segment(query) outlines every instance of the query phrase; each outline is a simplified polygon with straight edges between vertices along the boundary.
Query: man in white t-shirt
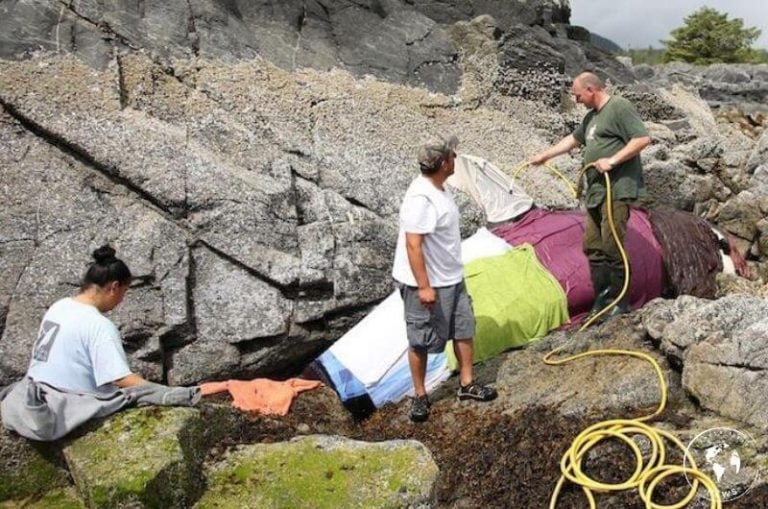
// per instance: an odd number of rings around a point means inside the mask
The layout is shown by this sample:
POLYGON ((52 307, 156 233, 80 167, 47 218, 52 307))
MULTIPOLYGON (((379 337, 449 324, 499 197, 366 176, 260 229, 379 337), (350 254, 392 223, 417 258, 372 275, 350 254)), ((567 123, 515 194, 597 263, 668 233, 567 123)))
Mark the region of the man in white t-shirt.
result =
POLYGON ((394 259, 393 276, 398 283, 404 302, 409 351, 408 357, 415 393, 409 416, 415 422, 427 420, 429 413, 429 402, 425 387, 427 354, 442 352, 448 340, 453 339, 460 370, 459 398, 489 401, 497 396, 496 390, 473 381, 472 363, 475 323, 470 300, 464 284, 458 209, 449 190, 443 185, 454 170, 455 149, 458 142, 455 136, 428 143, 422 147, 418 159, 421 173, 409 186, 400 209, 400 230, 394 259))

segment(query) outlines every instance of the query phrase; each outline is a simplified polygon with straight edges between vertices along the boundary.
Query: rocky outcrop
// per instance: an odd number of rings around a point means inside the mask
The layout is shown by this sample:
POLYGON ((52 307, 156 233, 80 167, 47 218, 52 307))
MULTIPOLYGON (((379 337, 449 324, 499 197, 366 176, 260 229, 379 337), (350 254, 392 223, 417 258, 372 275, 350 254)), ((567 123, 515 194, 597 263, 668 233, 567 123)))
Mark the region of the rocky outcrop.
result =
POLYGON ((675 62, 667 64, 652 66, 643 64, 632 67, 634 74, 641 80, 666 88, 674 84, 680 84, 696 90, 707 103, 723 118, 739 125, 742 131, 754 138, 758 138, 768 124, 768 64, 716 64, 708 66, 700 66, 679 62, 675 62))
POLYGON ((94 1, 65 2, 24 0, 0 6, 0 58, 25 58, 38 52, 72 53, 100 70, 132 53, 142 50, 167 67, 172 59, 187 58, 217 59, 232 62, 262 58, 286 70, 309 68, 324 70, 340 68, 362 77, 366 75, 446 93, 457 91, 467 66, 458 60, 462 49, 449 35, 453 25, 489 15, 498 29, 507 35, 498 50, 499 64, 506 75, 500 83, 503 90, 539 100, 553 94, 549 88, 589 67, 618 83, 635 81, 632 72, 613 58, 611 54, 591 44, 589 31, 569 24, 571 10, 568 0, 436 2, 392 0, 357 2, 349 0, 311 0, 269 1, 256 4, 240 1, 222 3, 209 0, 175 0, 159 5, 125 2, 110 5, 94 1), (547 80, 536 82, 541 71, 551 75, 547 80))
POLYGON ((768 360, 763 357, 766 347, 766 314, 768 306, 764 298, 732 293, 715 302, 684 296, 674 301, 653 301, 643 312, 643 323, 651 338, 659 342, 661 350, 681 369, 683 387, 700 405, 721 415, 759 427, 766 427, 764 375, 768 366, 768 360))
MULTIPOLYGON (((373 304, 391 291, 390 267, 400 196, 414 174, 412 158, 419 140, 440 131, 461 133, 461 150, 481 155, 510 172, 526 157, 569 131, 583 114, 578 107, 561 112, 497 92, 495 79, 502 74, 494 52, 500 36, 491 18, 480 18, 451 33, 481 58, 465 94, 450 97, 373 81, 360 82, 343 72, 289 74, 264 63, 231 65, 200 61, 177 61, 164 68, 145 55, 127 55, 101 72, 70 58, 1 63, 0 99, 5 111, 0 133, 7 150, 0 155, 7 183, 0 191, 6 205, 0 213, 0 263, 0 385, 23 374, 42 312, 56 299, 74 292, 88 253, 102 242, 113 242, 138 277, 133 291, 113 316, 122 329, 133 367, 150 379, 183 384, 214 378, 267 375, 291 370, 323 350, 373 304)), ((763 172, 761 168, 762 145, 718 133, 720 126, 699 96, 679 86, 660 91, 634 84, 616 89, 639 105, 657 143, 643 154, 649 190, 657 201, 701 214, 735 235, 739 249, 759 262, 767 256, 763 172)), ((538 203, 559 208, 576 206, 555 176, 529 171, 520 178, 538 203)), ((460 195, 465 235, 484 222, 481 211, 460 195)), ((558 164, 574 172, 580 161, 563 158, 558 164)))
POLYGON ((715 106, 734 102, 751 103, 757 106, 765 103, 768 92, 768 64, 715 64, 707 66, 701 66, 680 62, 674 62, 667 64, 651 66, 645 64, 634 66, 634 70, 639 78, 663 84, 678 83, 697 87, 703 98, 715 106))
MULTIPOLYGON (((0 62, 0 166, 0 386, 23 374, 42 313, 56 299, 75 292, 90 251, 104 242, 112 243, 138 276, 126 301, 115 312, 134 369, 151 379, 182 385, 212 379, 289 373, 324 349, 391 290, 390 268, 401 196, 416 171, 412 158, 420 141, 437 133, 458 132, 461 150, 487 158, 509 173, 529 156, 572 130, 585 112, 567 99, 567 78, 589 63, 611 80, 613 90, 637 103, 655 141, 642 155, 652 198, 719 222, 754 266, 768 259, 768 173, 760 106, 761 68, 626 68, 585 43, 588 33, 567 24, 568 2, 343 2, 169 2, 162 5, 140 2, 108 10, 103 2, 29 2, 0 2, 0 48, 7 57, 39 48, 73 55, 0 62), (733 96, 752 130, 724 116, 733 96), (670 86, 631 84, 635 73, 651 73, 670 86), (371 74, 387 81, 355 78, 371 74), (720 109, 715 117, 705 99, 720 109)), ((415 489, 393 469, 391 479, 406 489, 381 492, 392 504, 432 503, 435 491, 445 506, 545 506, 565 444, 585 425, 601 418, 641 415, 658 403, 659 389, 652 370, 634 358, 586 359, 555 368, 540 361, 548 349, 564 345, 564 355, 598 347, 639 349, 659 360, 669 385, 670 407, 658 421, 687 441, 709 426, 764 427, 763 376, 764 296, 730 295, 716 302, 687 298, 654 302, 647 310, 581 334, 560 332, 477 370, 481 379, 496 384, 501 397, 485 407, 456 402, 451 384, 434 395, 431 421, 414 428, 402 407, 384 408, 368 422, 354 426, 329 388, 296 402, 288 418, 234 416, 221 410, 141 410, 118 415, 67 446, 70 472, 86 502, 185 505, 231 493, 246 497, 271 495, 241 489, 233 452, 269 449, 261 442, 283 442, 298 434, 341 434, 368 441, 413 438, 429 449, 410 443, 429 479, 415 489), (236 472, 216 479, 205 496, 200 481, 206 472, 236 472), (442 469, 437 477, 427 455, 442 469)), ((54 481, 37 490, 16 490, 5 496, 52 508, 57 502, 79 504, 55 459, 38 469, 33 449, 0 439, 0 461, 14 466, 10 482, 0 467, 0 488, 20 485, 24 471, 54 481), (15 470, 20 461, 35 468, 15 470)), ((519 177, 540 205, 558 208, 576 206, 553 175, 530 171, 519 177)), ((347 469, 323 458, 325 468, 310 486, 337 488, 368 465, 347 469)), ((485 223, 481 211, 460 194, 464 234, 485 223)), ((557 160, 567 175, 576 176, 578 155, 557 160)), ((260 472, 248 466, 243 473, 281 477, 280 467, 260 472)), ((629 507, 637 502, 613 495, 607 506, 629 507)), ((362 495, 379 500, 377 477, 362 495)), ((744 507, 764 507, 760 498, 745 498, 744 507)), ((400 456, 392 450, 381 456, 384 462, 400 456)), ((616 472, 613 462, 604 461, 605 472, 616 472)))
POLYGON ((172 0, 159 4, 127 1, 111 4, 95 1, 66 2, 53 0, 43 2, 26 0, 18 2, 4 2, 0 9, 0 58, 16 58, 39 50, 74 53, 97 68, 104 68, 110 61, 142 48, 160 59, 198 57, 223 59, 230 62, 261 57, 289 70, 305 67, 327 70, 339 66, 361 76, 370 74, 399 83, 408 83, 446 92, 456 90, 460 74, 456 61, 456 51, 443 29, 433 20, 400 1, 353 2, 349 0, 313 1, 296 0, 253 3, 246 1, 218 2, 207 0, 172 0))

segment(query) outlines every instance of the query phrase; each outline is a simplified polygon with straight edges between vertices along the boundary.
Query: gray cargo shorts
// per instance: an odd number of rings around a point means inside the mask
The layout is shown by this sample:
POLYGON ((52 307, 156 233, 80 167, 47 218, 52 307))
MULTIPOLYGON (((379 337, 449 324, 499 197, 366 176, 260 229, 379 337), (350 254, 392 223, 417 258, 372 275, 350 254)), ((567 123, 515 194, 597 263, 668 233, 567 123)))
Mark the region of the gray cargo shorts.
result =
POLYGON ((451 286, 434 288, 437 295, 437 300, 430 310, 422 305, 418 296, 418 288, 400 284, 398 287, 404 302, 404 310, 409 346, 416 351, 430 353, 438 353, 444 350, 446 343, 449 339, 472 339, 475 333, 475 321, 470 297, 466 289, 464 281, 451 286))

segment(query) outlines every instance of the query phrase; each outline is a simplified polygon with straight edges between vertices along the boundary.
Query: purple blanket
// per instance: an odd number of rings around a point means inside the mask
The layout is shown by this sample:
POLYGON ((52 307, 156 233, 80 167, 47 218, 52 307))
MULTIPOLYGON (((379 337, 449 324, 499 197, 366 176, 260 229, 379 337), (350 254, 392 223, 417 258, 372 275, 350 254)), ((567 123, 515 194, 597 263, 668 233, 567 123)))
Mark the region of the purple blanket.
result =
MULTIPOLYGON (((581 315, 589 311, 594 299, 588 261, 582 250, 582 237, 585 227, 585 214, 581 211, 549 211, 535 209, 529 212, 520 221, 495 228, 492 232, 514 246, 526 243, 532 244, 540 262, 559 281, 567 296, 569 311, 573 321, 578 321, 581 315)), ((647 212, 632 208, 625 240, 625 248, 628 254, 632 271, 630 286, 630 301, 634 310, 650 300, 661 295, 663 287, 663 263, 661 246, 653 234, 647 212)))

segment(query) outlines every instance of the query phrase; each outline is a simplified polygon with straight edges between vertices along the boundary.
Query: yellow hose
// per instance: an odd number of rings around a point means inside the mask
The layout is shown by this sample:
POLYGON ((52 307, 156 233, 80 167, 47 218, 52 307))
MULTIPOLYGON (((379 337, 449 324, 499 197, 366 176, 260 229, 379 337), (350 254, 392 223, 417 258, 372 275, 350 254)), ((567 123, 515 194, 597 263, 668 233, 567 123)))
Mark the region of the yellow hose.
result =
MULTIPOLYGON (((600 422, 585 429, 576 438, 561 459, 561 476, 552 495, 549 508, 555 509, 562 487, 567 480, 581 487, 589 503, 590 509, 597 509, 593 492, 599 493, 637 489, 647 509, 680 509, 694 499, 700 482, 710 494, 710 509, 722 509, 722 501, 718 487, 711 478, 697 468, 694 458, 681 442, 672 434, 643 423, 658 416, 664 411, 667 400, 667 386, 660 366, 650 355, 641 352, 615 349, 594 350, 559 359, 551 359, 564 347, 560 347, 544 355, 543 362, 549 365, 556 366, 589 356, 606 355, 612 356, 623 355, 639 358, 651 363, 659 380, 661 397, 658 408, 651 414, 633 419, 617 419, 600 422), (614 484, 605 483, 592 479, 582 471, 582 461, 590 449, 605 439, 619 439, 632 449, 636 460, 635 470, 629 478, 623 482, 614 484), (671 505, 662 505, 653 502, 653 491, 666 478, 675 475, 686 475, 693 479, 689 493, 681 500, 671 505), (664 437, 679 448, 690 463, 690 468, 665 463, 666 453, 664 437), (636 442, 631 438, 635 435, 644 435, 651 445, 651 452, 647 463, 643 464, 643 455, 636 442)), ((584 330, 604 313, 618 303, 627 291, 629 284, 629 267, 628 258, 615 227, 612 208, 612 192, 610 179, 607 173, 603 173, 606 183, 606 205, 610 228, 623 260, 625 277, 622 290, 615 299, 599 312, 592 316, 579 330, 584 330)), ((582 179, 584 172, 595 164, 591 163, 581 169, 577 181, 582 179)), ((514 177, 530 163, 524 163, 514 171, 514 177)), ((544 165, 563 178, 561 173, 549 165, 544 165)))
POLYGON ((555 360, 551 358, 564 347, 560 347, 547 354, 543 359, 546 364, 556 366, 589 356, 606 355, 628 355, 648 361, 654 368, 660 383, 661 401, 656 411, 648 415, 633 419, 617 419, 600 422, 585 429, 576 437, 561 459, 561 476, 551 497, 549 508, 555 509, 562 488, 567 480, 581 487, 589 503, 590 509, 597 509, 593 492, 606 492, 638 489, 646 509, 679 509, 687 505, 695 496, 700 482, 710 494, 710 509, 722 509, 722 502, 719 490, 713 480, 698 469, 692 455, 675 436, 663 430, 651 427, 643 422, 659 416, 666 406, 667 396, 667 387, 660 366, 650 355, 640 352, 614 349, 594 350, 555 360), (609 438, 619 439, 630 447, 635 455, 636 465, 633 474, 623 482, 615 484, 602 483, 587 476, 582 470, 582 461, 591 448, 603 440, 609 438), (653 491, 661 481, 672 475, 686 475, 693 479, 689 493, 680 501, 671 505, 663 505, 652 502, 653 491), (666 453, 664 438, 673 443, 681 451, 691 466, 690 468, 665 463, 666 453), (632 435, 644 435, 652 445, 649 461, 644 465, 642 454, 636 442, 632 439, 632 435))
MULTIPOLYGON (((608 304, 599 311, 593 315, 580 327, 579 331, 583 331, 595 322, 599 318, 619 303, 626 293, 628 289, 630 275, 629 262, 627 254, 616 230, 613 214, 612 205, 612 188, 610 179, 608 173, 602 173, 605 178, 606 190, 606 207, 610 229, 619 251, 622 259, 624 270, 624 280, 622 288, 618 295, 608 304)), ((583 166, 576 181, 580 181, 583 175, 590 167, 594 166, 594 162, 583 166)))
MULTIPOLYGON (((574 196, 578 199, 576 188, 567 177, 566 177, 555 167, 544 162, 543 166, 544 166, 561 178, 563 182, 567 185, 574 196)), ((513 179, 517 179, 518 176, 521 172, 523 170, 530 166, 530 162, 523 162, 514 170, 512 175, 513 179)))
MULTIPOLYGON (((612 191, 610 179, 607 173, 603 173, 606 183, 606 195, 608 219, 612 234, 616 242, 623 261, 624 269, 624 281, 621 292, 608 304, 597 313, 593 315, 580 327, 579 331, 582 331, 590 326, 604 314, 608 312, 614 305, 618 304, 627 292, 629 284, 629 264, 628 257, 621 242, 618 237, 618 233, 615 228, 612 207, 612 191)), ((543 166, 549 169, 562 179, 569 187, 576 198, 580 198, 577 194, 576 187, 554 166, 544 163, 543 166)), ((518 175, 532 164, 528 162, 523 162, 512 172, 513 179, 517 179, 518 175)), ((594 163, 590 163, 582 167, 577 178, 577 182, 580 182, 585 172, 590 168, 594 166, 594 163)))

